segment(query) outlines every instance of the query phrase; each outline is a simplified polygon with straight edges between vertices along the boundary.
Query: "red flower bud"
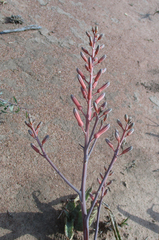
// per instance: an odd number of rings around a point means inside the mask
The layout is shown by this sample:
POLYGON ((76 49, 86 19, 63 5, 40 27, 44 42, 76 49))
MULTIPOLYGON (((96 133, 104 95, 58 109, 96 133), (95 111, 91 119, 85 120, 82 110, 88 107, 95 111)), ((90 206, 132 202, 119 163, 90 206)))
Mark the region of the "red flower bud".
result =
POLYGON ((132 150, 134 148, 131 146, 129 147, 123 151, 120 155, 124 154, 132 150))
POLYGON ((96 104, 97 104, 105 97, 105 93, 103 93, 95 100, 96 104))
POLYGON ((124 118, 127 123, 128 123, 128 116, 129 115, 125 114, 124 118))
POLYGON ((86 33, 86 34, 89 38, 91 35, 87 32, 86 33))
POLYGON ((94 80, 94 82, 97 82, 100 77, 102 74, 102 69, 100 69, 97 74, 94 80))
POLYGON ((130 136, 134 131, 134 129, 130 129, 127 133, 126 137, 127 136, 130 136))
POLYGON ((90 56, 88 59, 88 66, 91 72, 92 68, 92 58, 90 56))
POLYGON ((39 122, 39 123, 36 128, 35 130, 37 135, 39 131, 41 126, 42 126, 42 122, 39 122))
POLYGON ((104 48, 105 46, 103 43, 100 47, 100 50, 104 48))
POLYGON ((100 46, 98 45, 95 52, 95 57, 98 53, 100 48, 100 46))
POLYGON ((96 103, 94 101, 93 104, 95 110, 98 115, 99 111, 99 110, 96 103))
POLYGON ((109 129, 110 125, 111 124, 108 124, 105 126, 100 130, 99 131, 98 133, 94 134, 94 138, 97 139, 98 138, 109 129))
POLYGON ((78 74, 77 77, 79 81, 79 82, 84 90, 85 88, 86 90, 86 86, 81 76, 78 74))
POLYGON ((75 105, 77 106, 78 110, 82 110, 82 107, 76 98, 72 95, 71 94, 71 98, 75 105))
POLYGON ((117 121, 117 122, 119 126, 123 129, 123 127, 121 122, 118 118, 117 121))
POLYGON ((28 132, 30 135, 30 136, 34 138, 35 137, 33 132, 30 130, 28 130, 28 132))
POLYGON ((106 55, 103 55, 98 61, 98 63, 101 63, 104 59, 105 61, 106 55))
POLYGON ((89 53, 86 49, 82 47, 81 50, 82 48, 83 52, 87 53, 85 54, 89 54, 89 53))
POLYGON ((113 144, 108 140, 110 139, 105 139, 106 142, 109 146, 110 147, 114 150, 112 151, 115 151, 113 144))
POLYGON ((84 98, 87 99, 87 94, 85 90, 85 88, 84 90, 81 86, 81 91, 84 98))
POLYGON ((99 93, 106 89, 108 86, 109 88, 110 82, 107 82, 107 83, 102 86, 102 87, 97 90, 97 93, 99 93))
POLYGON ((120 138, 118 130, 116 128, 115 133, 115 138, 116 138, 118 142, 120 142, 120 138))
POLYGON ((82 125, 84 125, 78 112, 75 108, 74 108, 73 112, 75 117, 77 121, 79 126, 82 127, 84 126, 82 125))
POLYGON ((98 177, 97 180, 100 185, 101 183, 101 181, 98 177))
POLYGON ((82 77, 83 80, 87 80, 86 79, 82 72, 77 68, 76 70, 78 74, 82 77))
POLYGON ((38 148, 33 144, 31 142, 31 146, 34 150, 35 151, 40 154, 40 152, 38 148))
POLYGON ((90 70, 86 64, 85 66, 86 70, 90 72, 90 70))
POLYGON ((45 142, 49 139, 49 135, 46 135, 42 141, 42 145, 46 143, 45 142))
POLYGON ((88 59, 87 58, 83 52, 80 53, 80 54, 84 61, 88 63, 88 59))
POLYGON ((104 35, 105 34, 101 34, 98 39, 98 40, 102 40, 101 39, 104 35))
POLYGON ((89 44, 92 48, 93 46, 93 41, 91 35, 89 38, 90 43, 89 44))

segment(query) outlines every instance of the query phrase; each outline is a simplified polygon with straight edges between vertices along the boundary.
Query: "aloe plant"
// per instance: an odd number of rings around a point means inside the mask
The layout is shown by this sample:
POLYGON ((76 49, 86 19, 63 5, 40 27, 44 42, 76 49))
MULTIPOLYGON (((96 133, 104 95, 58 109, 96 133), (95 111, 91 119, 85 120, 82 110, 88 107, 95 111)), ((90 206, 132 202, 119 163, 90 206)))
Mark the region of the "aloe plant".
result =
MULTIPOLYGON (((42 123, 40 122, 35 128, 32 117, 28 114, 28 122, 25 122, 30 129, 29 134, 34 138, 37 143, 38 147, 33 144, 30 145, 37 153, 48 161, 53 168, 59 175, 78 195, 80 203, 82 219, 83 239, 88 240, 89 238, 89 232, 90 220, 93 214, 97 216, 95 233, 94 236, 94 240, 96 240, 98 232, 100 215, 103 199, 107 192, 108 185, 111 183, 108 178, 112 173, 112 168, 118 157, 132 150, 132 146, 120 151, 123 141, 134 132, 133 125, 131 118, 126 113, 124 117, 126 124, 122 124, 118 118, 117 122, 122 132, 121 137, 117 129, 115 131, 115 136, 117 143, 115 147, 107 138, 106 142, 113 152, 113 155, 108 168, 104 167, 103 172, 98 179, 99 186, 97 190, 89 193, 92 201, 89 209, 87 209, 86 191, 87 169, 89 160, 95 146, 101 135, 105 134, 111 125, 107 123, 107 117, 111 110, 112 109, 106 109, 107 104, 105 101, 105 94, 103 91, 109 87, 110 83, 108 82, 101 86, 97 87, 100 83, 101 76, 106 72, 106 68, 98 70, 96 74, 94 71, 97 66, 106 59, 106 54, 99 58, 97 56, 104 47, 104 45, 98 45, 99 41, 103 38, 103 34, 98 34, 98 26, 92 29, 92 37, 90 33, 86 32, 89 41, 90 51, 82 47, 81 56, 85 63, 85 69, 88 75, 86 75, 77 67, 77 78, 79 82, 82 95, 85 101, 85 106, 82 106, 75 96, 71 94, 71 98, 76 107, 72 110, 76 120, 84 135, 84 143, 82 147, 83 151, 83 167, 81 179, 81 186, 79 190, 62 174, 47 154, 44 148, 45 143, 49 137, 47 134, 41 142, 38 136, 39 129, 42 123), (96 209, 96 213, 94 214, 95 209, 96 209)), ((74 202, 74 208, 76 208, 76 202, 74 202)))

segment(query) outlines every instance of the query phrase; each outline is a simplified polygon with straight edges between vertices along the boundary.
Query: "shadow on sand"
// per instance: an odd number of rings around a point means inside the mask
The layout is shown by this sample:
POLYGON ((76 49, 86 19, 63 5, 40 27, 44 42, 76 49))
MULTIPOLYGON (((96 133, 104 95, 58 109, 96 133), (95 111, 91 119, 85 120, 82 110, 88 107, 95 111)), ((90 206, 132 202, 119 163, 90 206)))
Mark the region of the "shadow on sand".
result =
MULTIPOLYGON (((59 198, 49 203, 43 203, 39 201, 38 197, 40 193, 41 192, 33 192, 33 197, 38 209, 41 211, 39 212, 22 212, 18 213, 14 212, 9 213, 0 213, 0 226, 2 229, 6 229, 11 231, 11 232, 4 235, 4 236, 0 237, 0 240, 11 240, 16 239, 27 234, 33 236, 37 239, 42 240, 52 240, 49 236, 50 235, 58 233, 63 233, 64 231, 64 221, 63 223, 61 219, 57 219, 61 211, 59 210, 55 210, 53 206, 54 206, 64 201, 73 197, 72 195, 64 196, 66 197, 59 198)), ((62 240, 62 237, 58 238, 62 240)))

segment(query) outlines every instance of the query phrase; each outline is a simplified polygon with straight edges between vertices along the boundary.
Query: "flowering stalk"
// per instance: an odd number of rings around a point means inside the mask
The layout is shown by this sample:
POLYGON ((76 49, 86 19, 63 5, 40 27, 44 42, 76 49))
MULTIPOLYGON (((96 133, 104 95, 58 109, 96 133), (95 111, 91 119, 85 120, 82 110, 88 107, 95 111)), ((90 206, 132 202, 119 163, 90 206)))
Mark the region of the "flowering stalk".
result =
POLYGON ((92 201, 91 207, 87 210, 85 195, 86 191, 86 187, 87 173, 88 162, 96 143, 102 134, 103 135, 109 129, 110 125, 105 123, 108 115, 111 111, 111 109, 104 110, 108 104, 104 101, 105 97, 105 93, 103 91, 109 87, 110 83, 108 82, 101 86, 96 90, 95 89, 100 82, 101 76, 105 73, 106 69, 102 69, 98 70, 97 74, 94 74, 94 68, 100 63, 106 59, 106 55, 104 55, 98 59, 97 56, 104 45, 97 45, 98 41, 102 39, 103 34, 98 35, 98 30, 97 25, 94 29, 92 27, 93 37, 87 32, 86 33, 89 39, 89 44, 91 48, 90 52, 82 47, 81 56, 85 63, 85 68, 88 72, 89 78, 86 78, 82 71, 77 68, 77 78, 79 82, 83 98, 85 99, 86 103, 86 109, 82 106, 77 98, 73 95, 71 95, 71 98, 76 107, 73 111, 74 116, 79 126, 84 134, 84 141, 85 139, 83 150, 84 155, 83 160, 83 167, 81 181, 81 186, 79 191, 74 185, 70 183, 49 158, 46 153, 43 146, 48 139, 48 135, 40 142, 38 136, 38 132, 41 125, 41 122, 35 130, 31 117, 29 115, 29 123, 26 122, 26 125, 30 128, 29 133, 36 141, 40 149, 38 149, 35 145, 31 144, 32 149, 46 159, 55 170, 61 177, 79 196, 80 201, 81 205, 83 224, 83 236, 84 240, 89 240, 89 224, 91 216, 93 213, 95 208, 97 208, 97 220, 95 233, 94 240, 98 239, 97 238, 100 213, 103 199, 107 192, 107 187, 112 181, 107 182, 108 177, 112 175, 112 168, 114 164, 118 157, 132 150, 132 146, 126 149, 119 153, 121 147, 124 140, 134 132, 133 128, 131 128, 135 125, 131 122, 131 118, 126 114, 124 118, 126 123, 125 128, 118 118, 117 122, 120 127, 122 131, 122 135, 120 138, 118 130, 115 130, 115 137, 117 141, 117 147, 115 148, 111 142, 106 138, 106 142, 113 151, 113 157, 107 170, 104 166, 105 173, 100 175, 101 179, 102 180, 98 179, 99 186, 97 190, 94 194, 90 193, 92 201), (92 126, 93 119, 95 119, 94 123, 92 126))

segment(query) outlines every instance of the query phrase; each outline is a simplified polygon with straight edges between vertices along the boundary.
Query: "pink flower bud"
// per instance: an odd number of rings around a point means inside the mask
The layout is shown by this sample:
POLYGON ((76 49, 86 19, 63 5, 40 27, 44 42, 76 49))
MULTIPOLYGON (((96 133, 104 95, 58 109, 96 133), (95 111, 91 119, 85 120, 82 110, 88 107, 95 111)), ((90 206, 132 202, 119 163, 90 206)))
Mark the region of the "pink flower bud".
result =
POLYGON ((88 59, 87 58, 83 52, 80 53, 80 54, 84 61, 88 63, 88 59))
POLYGON ((87 53, 85 54, 89 54, 89 53, 86 49, 82 47, 81 50, 82 48, 83 52, 87 53))
POLYGON ((113 181, 110 181, 105 185, 109 186, 112 182, 113 181))
POLYGON ((38 153, 40 153, 39 149, 33 144, 31 142, 31 146, 35 152, 36 151, 38 153))
POLYGON ((109 129, 110 125, 111 124, 108 124, 100 130, 99 131, 98 133, 94 134, 94 138, 97 139, 98 138, 109 129))
POLYGON ((107 82, 107 83, 102 86, 102 87, 97 90, 97 93, 99 93, 106 89, 108 86, 109 88, 110 82, 107 82))
POLYGON ((115 133, 115 138, 116 138, 118 142, 120 142, 120 138, 118 130, 116 128, 115 133))
POLYGON ((104 59, 105 61, 106 55, 103 55, 98 61, 98 63, 101 63, 104 59))
POLYGON ((106 108, 107 104, 107 102, 104 102, 100 107, 101 112, 102 111, 106 108))
POLYGON ((82 125, 84 125, 78 112, 75 108, 74 108, 73 112, 75 117, 77 121, 79 126, 82 127, 84 126, 82 125))
POLYGON ((98 57, 95 57, 94 59, 94 63, 98 61, 98 57))
POLYGON ((94 34, 95 31, 93 27, 92 26, 92 31, 94 34))
POLYGON ((87 95, 85 89, 84 90, 81 86, 81 91, 84 98, 87 99, 87 95))
POLYGON ((82 77, 83 80, 87 80, 86 79, 82 72, 77 68, 76 70, 78 74, 82 77))
POLYGON ((95 52, 95 57, 98 53, 100 48, 100 46, 98 45, 95 52))
POLYGON ((72 95, 71 94, 71 98, 75 105, 77 106, 78 110, 82 110, 82 107, 76 98, 72 95))
POLYGON ((123 129, 123 127, 121 122, 118 118, 117 121, 117 122, 119 126, 123 129))
POLYGON ((104 35, 105 34, 101 34, 98 39, 98 40, 102 40, 101 39, 104 35))
POLYGON ((105 139, 106 142, 109 146, 110 147, 114 150, 112 151, 115 151, 113 144, 108 140, 110 139, 105 139))
POLYGON ((97 82, 100 77, 102 74, 102 69, 100 69, 97 74, 94 80, 94 82, 97 82))
POLYGON ((134 129, 130 129, 127 134, 127 136, 130 136, 134 131, 134 129))
POLYGON ((88 66, 91 72, 92 68, 92 58, 90 56, 88 59, 88 66))
POLYGON ((92 193, 89 194, 93 202, 94 198, 94 197, 92 193))
POLYGON ((84 90, 85 88, 86 90, 86 86, 81 76, 78 74, 77 77, 79 81, 79 82, 84 90))
POLYGON ((103 93, 95 100, 96 104, 97 104, 105 97, 105 93, 103 93))
POLYGON ((129 147, 123 151, 120 155, 124 154, 132 150, 134 148, 131 146, 129 147))

